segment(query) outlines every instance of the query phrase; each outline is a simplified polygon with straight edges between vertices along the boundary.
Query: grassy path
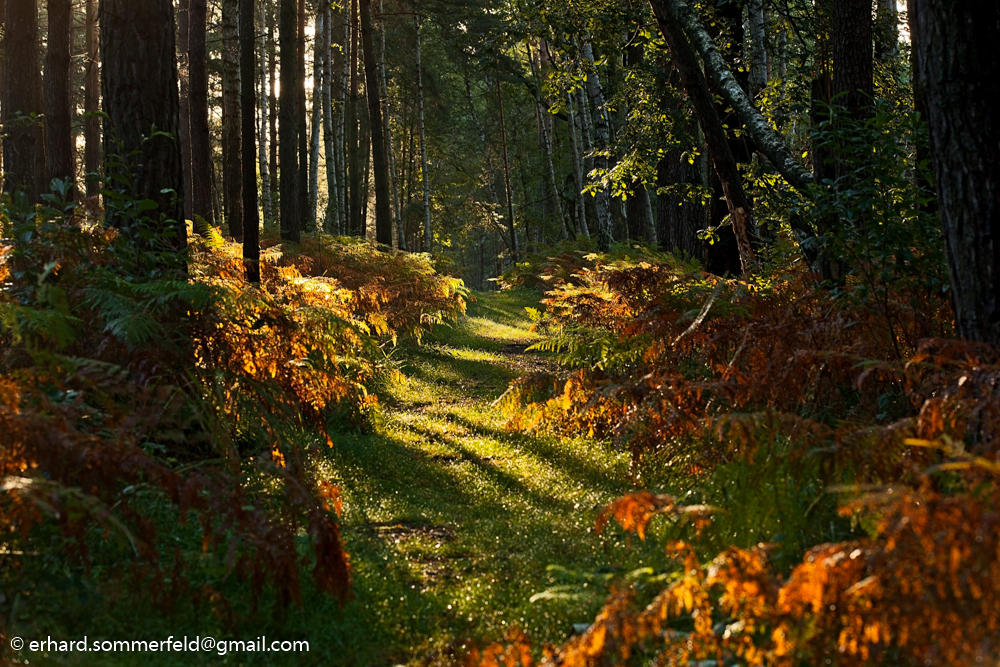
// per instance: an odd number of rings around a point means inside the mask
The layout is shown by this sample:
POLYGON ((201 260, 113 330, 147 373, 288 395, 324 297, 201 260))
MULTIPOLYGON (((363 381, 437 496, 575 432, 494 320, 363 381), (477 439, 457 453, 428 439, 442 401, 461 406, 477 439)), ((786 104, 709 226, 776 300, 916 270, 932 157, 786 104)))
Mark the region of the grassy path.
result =
POLYGON ((357 598, 341 611, 329 610, 322 628, 313 626, 307 634, 331 650, 329 664, 356 665, 433 664, 446 661, 449 647, 467 637, 498 638, 513 624, 541 640, 562 641, 572 630, 572 623, 590 619, 602 600, 610 562, 620 573, 649 559, 651 547, 630 544, 614 531, 598 537, 591 528, 600 506, 629 490, 627 456, 588 441, 526 436, 504 431, 505 418, 491 405, 513 379, 543 362, 522 350, 534 340, 523 306, 534 305, 529 293, 480 294, 459 326, 438 332, 421 347, 405 352, 404 381, 391 388, 385 424, 374 435, 341 437, 328 463, 330 476, 340 483, 345 495, 344 531, 354 567, 357 598), (550 595, 531 603, 532 595, 548 590, 550 595))

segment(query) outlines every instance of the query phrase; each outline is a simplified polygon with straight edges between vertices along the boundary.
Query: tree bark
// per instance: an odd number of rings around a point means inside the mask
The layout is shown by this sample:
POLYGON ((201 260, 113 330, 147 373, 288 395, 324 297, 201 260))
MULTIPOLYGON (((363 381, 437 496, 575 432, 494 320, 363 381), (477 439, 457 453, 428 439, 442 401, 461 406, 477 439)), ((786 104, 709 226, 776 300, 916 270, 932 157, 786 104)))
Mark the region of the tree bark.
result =
POLYGON ((753 105, 730 71, 714 42, 706 31, 699 17, 684 0, 649 0, 655 14, 661 14, 669 9, 683 26, 685 33, 704 61, 706 74, 710 76, 722 97, 736 112, 757 146, 789 184, 800 190, 805 190, 813 181, 813 175, 797 161, 781 136, 753 105))
POLYGON ((577 224, 577 234, 587 239, 590 237, 586 214, 586 208, 584 194, 584 164, 580 146, 581 140, 579 136, 579 129, 577 123, 577 115, 575 111, 574 96, 572 92, 567 96, 570 121, 571 146, 573 154, 574 176, 575 187, 577 191, 575 199, 577 224))
POLYGON ((682 3, 652 1, 656 20, 671 53, 673 61, 701 126, 714 167, 724 193, 739 251, 742 271, 749 272, 757 260, 748 236, 751 227, 750 208, 742 187, 742 179, 727 140, 726 133, 715 109, 711 91, 693 50, 687 40, 678 14, 674 5, 682 3))
POLYGON ((832 46, 834 73, 833 80, 833 102, 847 111, 850 117, 860 121, 870 116, 873 108, 873 54, 872 5, 871 0, 837 0, 832 3, 832 46))
POLYGON ((372 150, 372 162, 375 186, 376 243, 392 247, 392 229, 393 225, 386 145, 380 95, 378 64, 375 51, 371 0, 360 0, 362 36, 364 55, 366 82, 372 150))
POLYGON ((37 44, 38 32, 37 7, 35 0, 8 0, 5 13, 5 31, 4 44, 6 60, 6 73, 3 105, 4 125, 3 147, 5 176, 4 192, 13 192, 22 188, 31 202, 36 202, 44 189, 44 170, 39 169, 38 154, 44 155, 44 146, 41 140, 40 125, 37 119, 43 112, 40 92, 42 88, 41 73, 39 69, 37 44))
POLYGON ((280 124, 279 133, 281 235, 283 239, 297 243, 301 240, 301 231, 298 206, 299 184, 298 141, 296 80, 297 74, 296 60, 297 40, 297 11, 296 0, 280 0, 279 37, 280 58, 282 65, 280 72, 280 124))
POLYGON ((239 0, 239 17, 240 73, 243 84, 240 97, 242 129, 242 157, 246 162, 242 171, 242 210, 243 252, 246 280, 251 283, 260 283, 260 256, 257 178, 253 168, 257 148, 255 144, 256 132, 255 110, 257 103, 255 86, 251 83, 256 79, 255 51, 257 47, 255 36, 255 0, 239 0))
POLYGON ((951 280, 951 289, 959 336, 1000 345, 1000 111, 996 104, 995 84, 1000 76, 1000 6, 992 0, 974 0, 958 3, 945 0, 910 0, 910 10, 918 78, 925 102, 951 280))
POLYGON ((179 0, 177 7, 177 39, 179 83, 180 145, 184 178, 184 220, 193 219, 192 210, 191 153, 190 116, 190 71, 189 56, 190 34, 190 0, 179 0))
POLYGON ((149 239, 130 226, 132 221, 117 215, 109 215, 108 223, 120 227, 138 246, 153 249, 166 247, 181 251, 186 245, 186 229, 183 219, 183 175, 180 151, 177 139, 179 127, 179 105, 173 8, 171 0, 102 0, 100 7, 101 49, 104 59, 102 90, 106 125, 106 156, 119 155, 132 170, 132 189, 127 194, 141 200, 151 200, 156 203, 158 218, 145 221, 155 234, 149 239), (165 134, 153 135, 153 129, 165 134))
MULTIPOLYGON (((269 120, 269 135, 271 139, 269 161, 269 170, 271 181, 272 205, 272 217, 274 213, 274 196, 280 193, 278 157, 278 149, 280 141, 278 131, 278 119, 279 115, 277 93, 277 63, 279 49, 275 41, 275 13, 272 5, 267 12, 267 36, 269 57, 268 64, 268 72, 269 90, 268 94, 269 120)), ((262 0, 267 4, 271 0, 262 0)))
POLYGON ((325 32, 324 14, 321 6, 317 6, 314 34, 313 57, 313 76, 310 147, 309 182, 309 217, 319 230, 317 214, 319 195, 319 166, 320 144, 322 121, 322 93, 324 85, 323 52, 322 48, 325 32))
POLYGON ((222 142, 223 162, 223 200, 226 223, 233 238, 240 242, 243 237, 242 223, 243 219, 242 201, 243 171, 242 140, 241 86, 239 26, 240 0, 222 0, 222 52, 223 74, 222 108, 223 124, 222 142))
POLYGON ((98 46, 97 23, 97 0, 86 0, 85 46, 87 54, 85 77, 84 123, 85 145, 84 163, 87 180, 87 195, 92 197, 97 195, 100 189, 100 184, 97 180, 90 178, 90 174, 96 174, 100 171, 101 159, 101 121, 98 113, 100 109, 100 58, 98 46))
POLYGON ((274 137, 269 135, 270 117, 268 79, 268 56, 267 33, 268 21, 267 0, 260 0, 260 25, 261 29, 259 41, 259 71, 257 77, 260 88, 259 108, 260 112, 259 141, 258 159, 262 191, 261 195, 264 221, 271 221, 274 217, 269 159, 270 145, 274 142, 274 137))
MULTIPOLYGON (((606 177, 610 164, 608 158, 604 153, 610 144, 610 128, 606 111, 604 95, 600 79, 595 67, 595 60, 592 47, 589 41, 584 41, 582 48, 584 57, 594 70, 587 74, 587 89, 594 115, 595 140, 594 145, 594 167, 602 179, 606 177)), ((596 200, 598 231, 598 249, 607 252, 613 242, 613 224, 611 211, 610 196, 606 187, 602 184, 597 191, 596 200)))
POLYGON ((333 111, 333 79, 334 75, 333 58, 332 3, 327 0, 323 6, 325 33, 325 40, 323 52, 323 68, 324 72, 322 93, 323 101, 323 123, 324 145, 328 194, 328 202, 325 218, 325 229, 331 233, 338 233, 340 226, 340 184, 338 178, 338 159, 335 141, 335 115, 333 111))
POLYGON ((211 226, 216 219, 212 187, 214 175, 209 126, 207 52, 206 34, 207 28, 207 0, 190 0, 189 15, 189 86, 190 139, 191 145, 190 168, 192 216, 200 216, 211 226))
POLYGON ((47 0, 48 26, 48 42, 45 63, 45 90, 46 112, 45 127, 47 175, 46 184, 55 178, 70 182, 75 180, 74 152, 71 115, 72 4, 72 0, 47 0))
POLYGON ((424 237, 423 252, 431 252, 433 240, 431 222, 430 187, 428 168, 426 137, 425 110, 422 59, 421 24, 419 14, 416 14, 416 60, 418 91, 419 125, 420 148, 421 154, 421 169, 423 189, 424 219, 424 237))
POLYGON ((768 82, 769 63, 767 47, 767 40, 766 25, 763 0, 749 0, 746 7, 750 37, 750 44, 749 53, 750 57, 749 90, 751 98, 755 98, 766 86, 768 82))
POLYGON ((359 47, 358 0, 350 0, 351 5, 350 28, 350 90, 348 103, 346 145, 349 186, 348 196, 349 206, 349 234, 365 237, 362 216, 362 207, 367 203, 362 201, 362 176, 360 163, 358 102, 359 98, 359 47))
POLYGON ((298 210, 303 231, 313 229, 315 221, 315 210, 309 211, 310 194, 308 177, 309 171, 309 141, 307 117, 308 106, 305 86, 306 70, 305 58, 306 52, 306 0, 298 0, 296 36, 296 58, 295 62, 296 74, 296 117, 298 144, 298 210))
MULTIPOLYGON (((380 70, 381 96, 384 102, 385 112, 384 123, 389 175, 392 188, 393 216, 395 224, 399 250, 407 251, 401 213, 398 174, 396 167, 391 122, 391 106, 388 91, 388 85, 386 67, 386 33, 384 17, 381 17, 380 24, 381 48, 380 53, 380 70)), ((380 14, 384 13, 384 1, 380 0, 380 14)))

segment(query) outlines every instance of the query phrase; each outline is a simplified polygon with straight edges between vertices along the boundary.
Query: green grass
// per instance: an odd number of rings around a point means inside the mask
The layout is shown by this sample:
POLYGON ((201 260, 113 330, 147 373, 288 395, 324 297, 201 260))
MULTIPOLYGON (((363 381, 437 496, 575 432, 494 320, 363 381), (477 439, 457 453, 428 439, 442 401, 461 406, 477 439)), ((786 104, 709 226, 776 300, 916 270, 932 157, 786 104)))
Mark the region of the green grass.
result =
MULTIPOLYGON (((469 639, 497 639, 515 625, 539 641, 562 642, 576 623, 587 623, 600 606, 606 590, 604 573, 626 573, 645 564, 663 564, 660 542, 638 543, 611 529, 599 536, 591 530, 600 507, 630 490, 628 455, 592 441, 518 434, 504 430, 506 418, 491 405, 514 378, 546 365, 544 357, 523 352, 536 339, 523 308, 537 306, 537 294, 529 292, 480 293, 458 325, 438 328, 420 345, 398 350, 403 377, 382 396, 384 417, 372 434, 340 434, 318 465, 323 475, 341 486, 344 496, 343 534, 353 568, 356 598, 343 606, 305 586, 302 607, 275 614, 266 598, 255 606, 246 587, 226 577, 220 563, 206 563, 203 574, 234 601, 230 610, 185 602, 169 613, 153 607, 139 591, 89 583, 95 578, 56 572, 41 584, 20 618, 14 618, 8 636, 70 638, 144 639, 204 635, 241 639, 263 635, 282 640, 307 639, 310 653, 286 654, 57 654, 31 657, 32 664, 113 665, 440 665, 469 639), (532 603, 531 596, 560 584, 571 587, 532 603)), ((174 526, 169 537, 190 550, 198 532, 174 526)))

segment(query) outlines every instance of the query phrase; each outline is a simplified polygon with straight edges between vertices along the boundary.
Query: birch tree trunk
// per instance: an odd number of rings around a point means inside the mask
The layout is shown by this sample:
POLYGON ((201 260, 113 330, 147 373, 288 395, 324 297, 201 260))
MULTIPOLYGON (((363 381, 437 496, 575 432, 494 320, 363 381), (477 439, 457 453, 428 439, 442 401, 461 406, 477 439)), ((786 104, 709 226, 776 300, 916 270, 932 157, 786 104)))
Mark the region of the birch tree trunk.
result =
MULTIPOLYGON (((685 0, 649 0, 654 12, 658 17, 669 10, 683 28, 683 32, 700 55, 704 62, 706 75, 711 78, 722 97, 735 111, 753 140, 779 173, 796 189, 805 190, 814 181, 813 175, 798 162, 781 136, 759 112, 735 79, 711 37, 707 33, 700 19, 685 0)), ((811 234, 811 230, 805 228, 799 231, 811 234)))
POLYGON ((421 26, 420 17, 416 14, 416 59, 418 90, 419 128, 421 159, 421 169, 423 188, 424 218, 424 252, 430 252, 432 248, 431 208, 430 203, 430 187, 427 155, 425 113, 422 59, 421 26))
POLYGON ((587 223, 585 201, 583 192, 584 188, 584 167, 580 147, 579 129, 577 125, 577 115, 575 111, 574 97, 573 93, 569 93, 567 98, 570 121, 570 132, 573 156, 574 180, 577 192, 575 196, 577 224, 577 234, 589 239, 590 235, 587 223))
POLYGON ((239 0, 222 0, 222 53, 223 75, 222 109, 223 121, 222 147, 223 155, 223 202, 225 218, 230 233, 236 241, 242 241, 243 235, 242 223, 243 219, 242 201, 243 197, 243 165, 241 131, 242 127, 241 100, 241 80, 239 62, 239 0))
POLYGON ((266 0, 260 0, 260 26, 261 30, 258 47, 258 54, 259 64, 257 77, 260 88, 259 108, 260 113, 258 162, 261 182, 261 194, 264 221, 272 221, 274 216, 271 183, 271 175, 269 167, 269 147, 274 138, 268 136, 270 121, 269 96, 268 82, 267 13, 266 0))
MULTIPOLYGON (((98 47, 97 24, 97 0, 86 0, 86 22, 85 45, 87 53, 85 80, 85 94, 84 109, 86 117, 84 121, 85 145, 84 163, 86 175, 95 174, 100 171, 101 157, 101 121, 97 114, 100 106, 100 56, 98 47)), ((100 189, 99 181, 87 179, 87 195, 92 197, 97 195, 100 189)))
MULTIPOLYGON (((255 0, 239 0, 239 44, 241 80, 243 84, 240 97, 241 106, 242 136, 241 154, 246 161, 242 171, 242 207, 243 253, 246 281, 252 283, 260 283, 260 257, 257 176, 253 167, 256 155, 256 119, 255 109, 257 105, 256 86, 252 84, 256 78, 255 52, 257 47, 255 36, 255 0)), ((267 151, 261 146, 261 156, 267 151)))
POLYGON ((319 191, 319 170, 320 140, 322 121, 322 94, 324 83, 323 57, 324 53, 322 46, 325 33, 324 13, 320 5, 317 9, 314 30, 313 68, 312 110, 310 145, 309 182, 309 218, 315 222, 318 230, 319 226, 317 216, 319 191))
POLYGON ((670 51, 673 61, 702 128, 711 158, 722 187, 739 250, 741 268, 745 273, 751 270, 757 260, 748 236, 751 227, 750 208, 742 187, 742 179, 728 142, 725 130, 715 109, 713 97, 696 55, 688 42, 679 18, 672 4, 660 3, 654 0, 654 14, 670 51))
MULTIPOLYGON (((384 122, 389 174, 392 191, 393 216, 394 218, 399 250, 407 251, 401 213, 400 200, 397 168, 396 170, 391 121, 391 107, 388 89, 386 66, 386 34, 384 18, 380 19, 381 50, 380 48, 381 96, 384 103, 385 115, 384 122)), ((379 6, 380 16, 384 11, 384 1, 380 0, 379 6)))
MULTIPOLYGON (((587 90, 594 113, 595 144, 594 149, 594 169, 601 173, 601 178, 605 178, 610 166, 609 161, 605 153, 610 143, 610 130, 603 90, 597 70, 592 47, 589 41, 584 41, 582 47, 583 56, 589 62, 592 69, 587 76, 587 90)), ((598 230, 598 248, 602 251, 609 251, 613 241, 613 225, 609 193, 606 186, 601 185, 596 194, 596 199, 598 230)))

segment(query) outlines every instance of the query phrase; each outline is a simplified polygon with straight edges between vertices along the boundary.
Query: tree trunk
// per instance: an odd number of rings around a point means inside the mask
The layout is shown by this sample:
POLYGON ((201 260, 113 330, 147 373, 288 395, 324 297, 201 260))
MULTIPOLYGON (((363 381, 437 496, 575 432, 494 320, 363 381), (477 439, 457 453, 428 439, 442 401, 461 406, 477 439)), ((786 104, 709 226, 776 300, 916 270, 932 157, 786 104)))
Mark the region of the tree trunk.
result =
POLYGON ((386 145, 381 103, 378 64, 375 51, 371 0, 361 0, 360 8, 366 82, 372 150, 372 162, 375 186, 376 242, 381 245, 392 247, 393 225, 386 145))
MULTIPOLYGON (((385 60, 386 52, 386 35, 384 17, 380 21, 381 50, 380 50, 381 94, 385 108, 385 135, 389 173, 392 189, 393 217, 395 223, 399 249, 405 251, 407 249, 401 214, 398 175, 396 167, 391 124, 391 106, 388 91, 388 86, 385 60)), ((380 14, 384 14, 384 1, 380 0, 380 14)))
POLYGON ((309 172, 309 141, 307 117, 308 106, 305 86, 306 70, 305 58, 306 50, 306 0, 298 0, 296 38, 296 58, 295 62, 296 76, 296 114, 298 158, 299 159, 298 200, 297 206, 303 231, 313 229, 315 221, 315 209, 309 210, 310 193, 308 176, 309 172))
POLYGON ((341 196, 341 226, 340 233, 349 235, 351 226, 349 188, 349 142, 351 136, 348 129, 348 118, 352 118, 350 91, 352 66, 352 39, 353 25, 351 19, 350 3, 345 1, 343 11, 343 46, 341 54, 342 62, 340 101, 341 111, 337 134, 337 146, 339 157, 340 181, 342 185, 341 196))
POLYGON ((574 182, 577 191, 575 199, 577 226, 577 234, 589 240, 590 236, 587 222, 584 189, 584 165, 581 153, 579 131, 577 124, 577 115, 575 111, 574 96, 571 92, 567 97, 570 120, 570 127, 571 145, 573 154, 574 182))
POLYGON ((422 60, 421 23, 419 13, 416 17, 416 60, 418 91, 419 125, 420 148, 421 154, 421 169, 423 188, 424 218, 424 237, 423 252, 430 252, 432 248, 431 208, 430 203, 430 186, 428 168, 426 137, 425 109, 422 60))
MULTIPOLYGON (((813 175, 797 161, 783 139, 753 105, 730 71, 714 42, 708 34, 697 15, 684 0, 649 0, 655 14, 660 15, 669 10, 683 26, 684 31, 704 61, 706 74, 710 76, 722 97, 736 112, 757 146, 789 184, 798 189, 805 190, 813 181, 813 175)), ((812 233, 807 228, 801 231, 812 233)))
POLYGON ((275 41, 275 14, 269 0, 263 0, 267 10, 267 36, 269 57, 268 64, 268 72, 269 90, 268 94, 270 151, 269 160, 269 171, 271 180, 272 206, 272 216, 275 215, 274 206, 274 197, 280 193, 278 157, 278 150, 280 142, 278 131, 278 121, 279 115, 277 93, 277 65, 279 49, 275 41))
POLYGON ((268 24, 266 0, 260 0, 260 32, 258 56, 259 60, 258 71, 256 75, 260 89, 260 96, 258 104, 260 113, 258 162, 261 182, 261 194, 264 221, 270 221, 274 218, 271 182, 271 175, 269 165, 269 147, 273 140, 268 134, 270 122, 268 79, 268 64, 267 28, 268 24))
POLYGON ((255 110, 257 101, 255 87, 252 83, 256 77, 255 51, 257 47, 255 36, 255 0, 239 0, 239 17, 240 73, 243 84, 240 97, 242 128, 242 156, 246 162, 242 171, 242 206, 243 256, 247 282, 260 283, 260 272, 259 259, 260 255, 257 178, 253 168, 257 148, 255 144, 256 130, 255 110))
POLYGON ((223 163, 223 200, 225 217, 230 233, 235 240, 241 241, 243 237, 242 223, 243 217, 242 205, 243 163, 241 137, 242 120, 241 105, 241 84, 239 30, 240 0, 222 0, 222 53, 223 75, 222 108, 223 124, 222 141, 223 163))
POLYGON ((38 35, 37 7, 35 0, 8 0, 5 13, 5 30, 4 45, 6 60, 6 73, 3 105, 4 125, 4 191, 10 193, 22 188, 31 202, 37 202, 44 188, 44 173, 39 168, 38 153, 44 154, 44 146, 40 139, 40 124, 30 116, 40 116, 43 112, 41 98, 42 83, 38 63, 38 51, 36 47, 38 35))
POLYGON ((320 144, 322 121, 322 93, 324 85, 323 56, 323 44, 325 33, 325 27, 323 11, 321 6, 317 7, 314 31, 313 64, 312 115, 310 142, 309 199, 309 212, 308 216, 319 230, 317 214, 319 194, 319 166, 320 144))
POLYGON ((281 235, 283 239, 298 243, 301 237, 301 230, 298 207, 299 177, 297 148, 298 142, 296 79, 297 9, 295 0, 280 0, 279 37, 280 58, 282 65, 280 72, 280 147, 280 201, 281 235))
MULTIPOLYGON (((6 91, 6 61, 5 52, 6 44, 5 42, 0 45, 0 128, 5 127, 6 119, 7 104, 6 91)), ((0 33, 5 32, 6 12, 7 0, 0 0, 0 33)), ((2 157, 3 149, 0 147, 0 184, 2 184, 4 177, 4 170, 2 166, 3 161, 2 157)), ((0 144, 4 140, 0 138, 0 144)))
POLYGON ((340 228, 340 184, 338 180, 338 158, 335 143, 335 115, 333 111, 333 83, 334 69, 333 64, 332 3, 328 0, 324 4, 325 47, 323 51, 323 67, 324 71, 322 95, 323 99, 323 123, 324 145, 328 194, 328 202, 325 218, 325 227, 328 232, 336 234, 340 228))
POLYGON ((899 54, 898 44, 899 40, 899 21, 896 0, 877 0, 877 21, 874 34, 875 44, 875 53, 879 61, 895 70, 896 61, 899 54))
POLYGON ((519 262, 519 257, 517 235, 514 215, 513 211, 512 192, 510 178, 510 172, 504 108, 503 102, 501 81, 498 77, 496 84, 498 99, 503 157, 505 190, 508 213, 509 229, 511 240, 511 250, 514 262, 519 262))
POLYGON ((97 22, 97 0, 86 0, 86 23, 85 46, 87 54, 85 77, 85 92, 84 109, 86 117, 84 122, 85 144, 84 162, 87 181, 87 195, 92 197, 97 195, 100 189, 100 183, 89 176, 99 173, 101 161, 101 120, 98 114, 100 107, 100 59, 98 47, 97 22))
POLYGON ((1000 345, 1000 111, 996 104, 996 83, 1000 75, 1000 6, 992 0, 975 0, 959 3, 942 0, 910 0, 910 12, 919 84, 925 103, 951 279, 951 289, 959 336, 1000 345))
POLYGON ((190 0, 189 15, 189 97, 191 158, 190 167, 192 216, 200 216, 211 226, 217 218, 213 193, 214 174, 209 126, 207 52, 206 36, 207 24, 207 0, 190 0))
POLYGON ((184 220, 193 219, 192 210, 191 151, 190 116, 190 71, 189 56, 190 34, 190 0, 179 0, 177 7, 177 41, 179 76, 180 145, 184 178, 184 220))
POLYGON ((48 42, 45 63, 45 86, 46 112, 45 127, 47 175, 46 184, 53 179, 61 179, 68 182, 75 180, 74 151, 71 115, 71 88, 72 0, 48 0, 48 42))
POLYGON ((102 0, 100 7, 101 51, 104 56, 102 92, 107 125, 105 131, 107 156, 119 155, 132 171, 132 189, 127 195, 156 202, 158 218, 145 221, 155 234, 148 240, 127 217, 108 213, 108 223, 120 227, 138 246, 152 249, 166 247, 181 251, 186 245, 186 229, 183 219, 183 175, 180 151, 176 139, 179 128, 179 106, 173 8, 171 0, 102 0), (154 128, 167 135, 152 135, 154 128))
MULTIPOLYGON (((592 45, 586 40, 583 44, 583 55, 594 69, 587 75, 587 90, 594 113, 595 145, 594 169, 599 172, 601 178, 605 178, 610 167, 608 157, 604 154, 610 143, 610 131, 603 90, 596 68, 592 45)), ((598 190, 596 196, 598 231, 598 248, 602 251, 608 251, 613 243, 613 225, 609 192, 603 184, 598 190)))
POLYGON ((714 102, 705 77, 695 54, 687 40, 673 2, 652 1, 655 15, 685 89, 701 126, 714 167, 724 193, 739 251, 741 266, 744 272, 750 271, 756 260, 748 235, 751 227, 750 208, 742 187, 742 179, 728 143, 725 130, 714 107, 714 102))
POLYGON ((767 45, 766 25, 763 0, 749 0, 746 7, 750 37, 750 46, 749 50, 750 60, 749 87, 750 97, 755 98, 766 86, 768 82, 769 63, 767 45))
POLYGON ((871 0, 837 0, 832 3, 832 50, 834 71, 833 82, 833 104, 843 107, 854 120, 865 120, 873 111, 873 55, 872 8, 871 0))
POLYGON ((349 193, 349 234, 364 237, 365 233, 362 217, 362 208, 366 203, 362 203, 362 176, 360 163, 358 102, 359 98, 359 45, 358 0, 351 0, 350 31, 351 38, 350 59, 350 90, 347 120, 346 148, 348 163, 349 193))

